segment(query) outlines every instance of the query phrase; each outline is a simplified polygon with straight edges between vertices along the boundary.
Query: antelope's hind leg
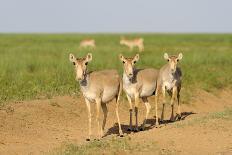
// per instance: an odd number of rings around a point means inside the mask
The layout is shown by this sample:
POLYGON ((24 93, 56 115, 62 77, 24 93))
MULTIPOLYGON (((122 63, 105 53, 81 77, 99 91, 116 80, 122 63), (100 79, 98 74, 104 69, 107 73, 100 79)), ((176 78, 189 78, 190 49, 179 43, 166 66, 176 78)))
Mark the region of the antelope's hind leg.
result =
POLYGON ((155 125, 158 126, 159 126, 158 112, 158 106, 159 94, 159 90, 160 90, 158 86, 155 93, 155 118, 156 120, 155 125))
POLYGON ((140 130, 142 131, 145 130, 145 127, 148 116, 150 112, 151 107, 150 103, 149 103, 147 98, 145 97, 143 98, 142 99, 146 107, 146 115, 141 128, 140 130))
POLYGON ((180 89, 177 90, 177 96, 178 108, 177 117, 179 121, 181 118, 181 111, 180 98, 180 89))
POLYGON ((99 98, 100 99, 96 99, 96 115, 97 127, 98 139, 102 138, 101 137, 100 121, 100 113, 101 99, 99 98))
POLYGON ((119 136, 122 137, 123 137, 123 133, 121 128, 121 124, 120 121, 118 107, 119 109, 119 99, 120 98, 116 97, 116 109, 115 107, 117 119, 119 128, 119 136))
POLYGON ((108 111, 107 107, 105 103, 103 103, 101 104, 103 112, 103 118, 104 116, 101 130, 101 137, 105 136, 104 135, 104 130, 106 122, 108 111))

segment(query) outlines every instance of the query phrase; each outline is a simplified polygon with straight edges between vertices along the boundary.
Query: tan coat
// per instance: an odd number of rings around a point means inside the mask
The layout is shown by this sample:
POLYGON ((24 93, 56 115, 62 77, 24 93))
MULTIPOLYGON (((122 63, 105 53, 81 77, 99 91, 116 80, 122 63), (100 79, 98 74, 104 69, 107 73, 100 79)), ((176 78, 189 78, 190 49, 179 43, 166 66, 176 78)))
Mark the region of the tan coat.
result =
POLYGON ((124 136, 123 135, 120 122, 118 110, 119 104, 119 98, 121 93, 122 87, 122 82, 120 77, 117 71, 115 70, 105 70, 99 71, 87 72, 87 67, 88 63, 92 60, 92 54, 89 53, 85 58, 77 58, 72 54, 70 54, 69 58, 72 63, 74 64, 75 68, 76 76, 76 80, 78 80, 80 85, 81 91, 83 93, 88 111, 89 127, 89 137, 86 139, 89 140, 92 134, 91 125, 91 117, 92 115, 90 103, 95 101, 96 105, 96 115, 98 134, 99 138, 100 138, 105 135, 104 134, 104 129, 106 122, 107 114, 108 112, 106 104, 107 103, 114 99, 116 100, 116 108, 115 106, 116 114, 119 126, 119 132, 120 136, 124 136), (101 128, 100 127, 100 122, 99 124, 100 116, 99 118, 100 111, 100 107, 102 108, 103 114, 104 116, 101 128))
POLYGON ((156 83, 158 76, 158 70, 152 68, 142 69, 137 69, 134 67, 135 63, 139 60, 139 56, 138 53, 135 57, 131 58, 125 58, 121 55, 119 56, 121 61, 123 62, 124 73, 123 74, 123 89, 127 96, 127 98, 129 102, 130 108, 129 113, 130 111, 130 126, 128 130, 132 130, 132 107, 133 109, 132 100, 136 101, 135 102, 135 106, 134 104, 135 110, 136 124, 135 131, 138 131, 138 110, 139 98, 141 98, 145 105, 147 110, 146 114, 141 130, 144 130, 145 126, 151 107, 148 101, 147 97, 151 96, 155 94, 156 87, 156 83))

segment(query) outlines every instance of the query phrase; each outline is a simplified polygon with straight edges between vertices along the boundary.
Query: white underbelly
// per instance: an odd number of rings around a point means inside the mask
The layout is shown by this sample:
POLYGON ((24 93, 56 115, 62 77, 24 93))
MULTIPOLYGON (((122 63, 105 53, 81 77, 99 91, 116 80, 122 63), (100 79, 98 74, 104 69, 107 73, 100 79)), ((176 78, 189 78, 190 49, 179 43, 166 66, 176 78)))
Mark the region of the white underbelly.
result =
POLYGON ((96 98, 96 93, 90 92, 83 92, 83 96, 91 102, 94 102, 96 98))
POLYGON ((117 91, 104 91, 103 95, 102 96, 102 102, 105 103, 106 103, 112 100, 116 97, 117 93, 117 91))
POLYGON ((154 93, 156 86, 152 87, 143 87, 140 94, 140 97, 146 97, 150 96, 154 93))
POLYGON ((132 99, 134 99, 134 98, 135 94, 134 96, 135 92, 135 91, 133 87, 124 87, 124 90, 127 95, 132 99))

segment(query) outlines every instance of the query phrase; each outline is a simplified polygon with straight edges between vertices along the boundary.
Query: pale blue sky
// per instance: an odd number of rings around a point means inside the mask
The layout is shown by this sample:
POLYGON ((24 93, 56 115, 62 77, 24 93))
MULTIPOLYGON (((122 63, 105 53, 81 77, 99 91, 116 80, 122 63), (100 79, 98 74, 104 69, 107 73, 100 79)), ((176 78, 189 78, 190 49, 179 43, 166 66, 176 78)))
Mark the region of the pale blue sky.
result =
POLYGON ((0 32, 43 32, 58 33, 69 32, 197 32, 232 33, 232 0, 0 0, 0 32))

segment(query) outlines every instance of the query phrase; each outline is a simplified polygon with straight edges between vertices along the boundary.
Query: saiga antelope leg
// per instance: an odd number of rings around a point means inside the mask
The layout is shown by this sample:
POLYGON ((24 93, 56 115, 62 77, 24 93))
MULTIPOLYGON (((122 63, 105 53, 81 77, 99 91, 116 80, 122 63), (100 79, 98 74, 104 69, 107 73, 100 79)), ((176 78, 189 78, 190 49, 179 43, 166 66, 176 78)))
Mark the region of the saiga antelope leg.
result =
POLYGON ((163 101, 163 106, 161 116, 161 121, 162 123, 164 119, 164 115, 166 100, 166 90, 165 86, 162 86, 162 101, 163 99, 162 103, 163 101))
POLYGON ((142 52, 144 51, 144 46, 142 45, 140 46, 139 47, 139 51, 142 52))
POLYGON ((178 119, 181 119, 181 108, 180 105, 181 107, 180 102, 180 92, 177 92, 177 96, 178 106, 178 119))
POLYGON ((129 103, 130 109, 129 108, 130 118, 130 124, 128 130, 128 131, 132 131, 132 110, 133 112, 132 107, 132 103, 131 99, 127 94, 127 98, 129 103))
POLYGON ((108 111, 107 107, 105 103, 103 103, 101 104, 103 112, 103 116, 104 116, 101 130, 101 137, 105 136, 104 135, 104 130, 106 122, 108 111))
POLYGON ((159 126, 158 115, 158 101, 159 91, 159 87, 157 87, 155 94, 155 108, 156 114, 155 112, 156 118, 156 124, 154 125, 159 126))
POLYGON ((91 129, 91 109, 89 100, 85 99, 85 101, 87 108, 88 114, 89 128, 89 134, 87 139, 85 140, 89 141, 91 137, 92 134, 91 129))
POLYGON ((101 99, 99 98, 100 99, 96 99, 96 118, 97 124, 98 138, 100 139, 101 138, 100 127, 100 115, 99 117, 100 113, 101 99))
POLYGON ((123 136, 123 132, 122 132, 120 120, 119 115, 119 111, 118 110, 120 102, 119 104, 119 98, 116 98, 116 109, 115 107, 117 119, 119 128, 119 134, 121 138, 123 136))
POLYGON ((177 88, 175 85, 173 88, 171 102, 172 111, 171 114, 170 121, 175 121, 174 118, 174 102, 176 98, 177 94, 177 88))
POLYGON ((149 103, 147 98, 145 97, 142 98, 142 99, 146 107, 146 115, 143 123, 142 126, 141 130, 144 130, 145 128, 146 123, 151 107, 151 105, 149 103))
POLYGON ((138 132, 139 131, 138 128, 138 110, 139 98, 139 94, 135 94, 135 119, 136 117, 135 130, 133 131, 138 132))

